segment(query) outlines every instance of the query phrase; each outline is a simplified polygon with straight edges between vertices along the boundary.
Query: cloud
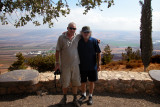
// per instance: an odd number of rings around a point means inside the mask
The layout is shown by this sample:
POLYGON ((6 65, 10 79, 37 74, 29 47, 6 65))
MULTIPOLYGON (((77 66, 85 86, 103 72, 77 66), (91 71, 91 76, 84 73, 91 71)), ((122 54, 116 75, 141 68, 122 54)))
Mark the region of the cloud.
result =
MULTIPOLYGON (((55 28, 66 28, 69 22, 73 22, 72 21, 76 23, 79 30, 83 27, 81 26, 87 25, 91 27, 92 29, 103 30, 134 30, 138 31, 140 26, 140 14, 137 15, 135 12, 135 17, 133 17, 127 16, 129 17, 123 16, 114 16, 107 14, 103 14, 99 11, 94 10, 88 11, 90 12, 86 15, 83 15, 83 11, 85 11, 81 8, 77 8, 77 9, 72 10, 70 14, 66 17, 62 17, 58 19, 58 22, 55 22, 55 28)), ((160 31, 160 12, 153 12, 153 30, 160 31)))
POLYGON ((77 23, 78 28, 80 28, 85 25, 87 25, 91 26, 92 29, 105 30, 138 30, 139 28, 140 23, 140 19, 139 18, 135 18, 119 17, 115 17, 109 16, 106 14, 101 14, 101 12, 100 11, 92 10, 86 15, 83 15, 83 9, 79 9, 81 8, 72 10, 71 14, 64 18, 64 17, 59 18, 57 23, 56 21, 55 23, 55 27, 58 28, 64 28, 64 24, 65 26, 66 24, 65 28, 67 25, 68 23, 73 21, 73 22, 77 23))
POLYGON ((160 12, 156 11, 152 13, 153 17, 153 23, 152 21, 153 25, 153 30, 158 31, 160 31, 160 12))
MULTIPOLYGON (((98 10, 90 10, 88 14, 83 16, 84 8, 75 8, 73 9, 72 9, 70 14, 66 17, 60 16, 62 17, 58 18, 58 21, 54 20, 54 29, 58 28, 59 29, 66 29, 67 26, 69 22, 74 22, 78 25, 77 26, 79 32, 83 26, 87 25, 91 27, 91 29, 102 30, 124 30, 139 31, 140 23, 140 17, 141 15, 139 11, 139 13, 135 13, 135 15, 136 16, 132 17, 128 15, 127 17, 127 12, 125 16, 124 16, 120 14, 115 16, 116 15, 112 15, 112 13, 102 12, 98 10)), ((158 11, 153 11, 153 31, 160 31, 160 12, 158 11)), ((29 23, 25 26, 18 29, 48 29, 48 24, 44 25, 37 27, 36 27, 31 23, 29 23)), ((4 26, 0 25, 0 28, 16 28, 12 26, 14 25, 9 24, 8 26, 4 26)), ((40 22, 41 19, 42 18, 38 18, 40 22)))

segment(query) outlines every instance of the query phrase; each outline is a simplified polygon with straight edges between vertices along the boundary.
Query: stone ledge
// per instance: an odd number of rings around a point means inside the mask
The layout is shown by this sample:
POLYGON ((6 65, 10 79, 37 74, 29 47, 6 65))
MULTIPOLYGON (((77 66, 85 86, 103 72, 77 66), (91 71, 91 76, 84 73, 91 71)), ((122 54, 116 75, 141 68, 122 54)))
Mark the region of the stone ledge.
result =
MULTIPOLYGON (((150 78, 148 73, 144 72, 135 72, 117 71, 100 71, 99 74, 99 79, 96 83, 95 92, 104 92, 108 91, 109 92, 126 93, 130 94, 137 93, 141 93, 154 94, 156 89, 151 78, 150 78)), ((59 80, 60 76, 57 76, 57 81, 56 79, 57 86, 57 90, 55 87, 54 75, 52 72, 49 72, 45 73, 39 73, 39 83, 35 85, 29 86, 20 86, 9 88, 0 87, 0 94, 7 94, 26 93, 31 93, 39 91, 48 92, 54 93, 61 92, 61 87, 60 82, 59 80)), ((70 89, 69 91, 71 91, 70 89)))

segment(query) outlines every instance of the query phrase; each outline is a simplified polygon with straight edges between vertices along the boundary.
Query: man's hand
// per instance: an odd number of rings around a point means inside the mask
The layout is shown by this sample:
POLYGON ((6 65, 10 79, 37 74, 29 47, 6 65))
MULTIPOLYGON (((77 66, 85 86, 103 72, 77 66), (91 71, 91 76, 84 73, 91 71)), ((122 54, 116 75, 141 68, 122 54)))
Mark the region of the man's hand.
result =
POLYGON ((59 63, 56 63, 56 65, 54 71, 57 71, 55 70, 60 69, 60 67, 59 63))
POLYGON ((59 51, 57 49, 55 54, 56 60, 56 64, 55 62, 56 65, 54 70, 57 71, 55 70, 60 69, 59 58, 59 51))
POLYGON ((97 71, 101 71, 101 67, 100 64, 97 68, 97 71))

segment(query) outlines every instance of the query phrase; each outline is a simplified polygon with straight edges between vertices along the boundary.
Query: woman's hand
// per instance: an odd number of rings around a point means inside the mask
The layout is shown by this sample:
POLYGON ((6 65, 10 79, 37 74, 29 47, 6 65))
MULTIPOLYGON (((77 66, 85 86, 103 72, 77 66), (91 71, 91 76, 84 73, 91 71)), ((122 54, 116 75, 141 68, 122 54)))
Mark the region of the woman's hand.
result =
POLYGON ((97 39, 99 45, 101 42, 101 40, 99 39, 97 39))
POLYGON ((63 35, 68 31, 66 31, 62 33, 63 35))
POLYGON ((100 64, 97 68, 97 71, 101 71, 101 67, 100 64))

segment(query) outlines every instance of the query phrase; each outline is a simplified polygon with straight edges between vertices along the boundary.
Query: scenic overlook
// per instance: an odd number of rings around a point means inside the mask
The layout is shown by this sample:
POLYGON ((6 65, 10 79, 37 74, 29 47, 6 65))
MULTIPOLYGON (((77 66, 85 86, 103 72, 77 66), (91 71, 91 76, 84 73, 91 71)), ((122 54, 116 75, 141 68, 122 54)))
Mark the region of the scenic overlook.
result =
POLYGON ((160 107, 160 5, 160 0, 0 0, 0 107, 81 107, 79 106, 86 107, 135 107, 160 107))

